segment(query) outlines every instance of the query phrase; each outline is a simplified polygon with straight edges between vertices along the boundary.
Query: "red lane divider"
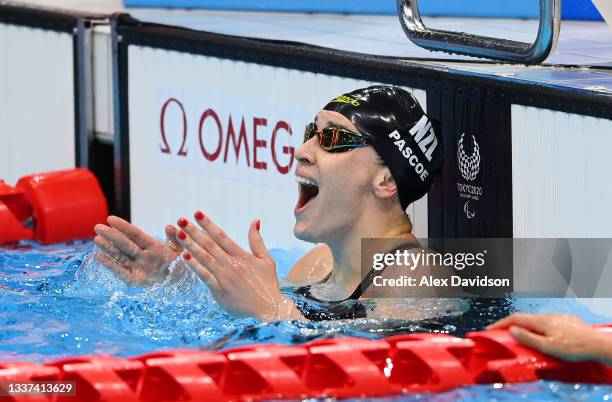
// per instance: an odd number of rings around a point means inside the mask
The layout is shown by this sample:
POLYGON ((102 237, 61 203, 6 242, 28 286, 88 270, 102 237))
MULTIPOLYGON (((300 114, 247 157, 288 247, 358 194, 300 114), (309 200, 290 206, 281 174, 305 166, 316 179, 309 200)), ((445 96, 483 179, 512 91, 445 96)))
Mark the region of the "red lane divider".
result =
POLYGON ((233 399, 259 399, 300 398, 310 394, 311 390, 304 382, 300 375, 300 371, 304 366, 309 354, 307 349, 273 344, 271 345, 253 345, 225 350, 222 354, 226 357, 228 364, 222 378, 224 394, 229 396, 233 399))
POLYGON ((93 227, 98 223, 103 223, 109 213, 105 197, 95 176, 89 170, 82 168, 38 174, 22 177, 13 188, 0 179, 0 245, 21 240, 32 239, 45 244, 58 243, 94 236, 93 227))
MULTIPOLYGON (((31 362, 7 362, 5 363, 0 363, 0 381, 4 382, 21 383, 25 383, 33 381, 58 381, 63 373, 57 367, 50 367, 31 362)), ((15 397, 0 396, 0 400, 5 401, 38 402, 51 401, 51 398, 46 396, 26 396, 15 397)))
POLYGON ((310 389, 318 394, 336 397, 345 397, 365 395, 387 395, 400 391, 388 381, 384 368, 390 347, 388 343, 381 340, 368 340, 357 338, 337 338, 333 339, 319 340, 302 345, 308 352, 309 358, 303 370, 304 382, 310 389))
MULTIPOLYGON (((106 356, 83 356, 41 364, 22 362, 0 363, 0 381, 75 381, 77 396, 19 396, 5 397, 12 401, 149 401, 207 401, 289 399, 324 397, 368 397, 414 392, 438 392, 461 386, 475 384, 523 382, 544 379, 586 383, 612 384, 612 367, 592 362, 568 363, 541 354, 518 344, 506 330, 471 332, 466 339, 440 334, 414 334, 391 337, 383 340, 369 340, 357 338, 341 338, 318 340, 297 346, 271 345, 251 345, 218 352, 195 350, 160 351, 128 359, 106 356)), ((595 326, 596 330, 612 334, 612 324, 604 326, 595 326)))
POLYGON ((385 340, 393 346, 392 353, 389 357, 393 364, 390 380, 402 385, 402 389, 413 392, 439 392, 461 386, 474 384, 474 380, 467 370, 467 359, 474 346, 474 341, 441 334, 411 334, 392 337, 385 340))
MULTIPOLYGON (((62 372, 59 381, 76 381, 77 400, 88 401, 139 401, 140 399, 134 390, 144 368, 142 362, 129 360, 111 356, 83 356, 45 363, 45 365, 59 368, 62 372)), ((75 401, 75 396, 66 396, 55 399, 59 401, 75 401)))
POLYGON ((144 370, 137 384, 136 391, 142 401, 198 401, 202 400, 214 402, 227 400, 219 385, 219 380, 224 369, 227 364, 227 359, 222 354, 195 350, 177 350, 175 351, 163 351, 132 358, 143 363, 144 370))
POLYGON ((32 210, 29 204, 25 200, 23 189, 16 188, 8 185, 2 180, 0 180, 0 244, 24 239, 28 240, 33 238, 33 231, 29 228, 23 225, 22 222, 27 220, 32 214, 32 210))

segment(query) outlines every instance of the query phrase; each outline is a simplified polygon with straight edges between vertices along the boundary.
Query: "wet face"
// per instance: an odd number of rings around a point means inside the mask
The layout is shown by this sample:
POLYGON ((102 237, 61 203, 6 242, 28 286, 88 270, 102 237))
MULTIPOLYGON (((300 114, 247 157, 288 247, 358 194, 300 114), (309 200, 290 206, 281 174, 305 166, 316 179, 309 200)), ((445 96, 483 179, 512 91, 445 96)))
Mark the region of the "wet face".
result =
MULTIPOLYGON (((327 152, 320 147, 317 135, 299 147, 296 151, 297 166, 296 171, 296 180, 298 184, 298 200, 294 210, 296 221, 294 233, 297 238, 311 242, 322 242, 329 243, 343 237, 359 219, 365 209, 366 199, 373 196, 372 187, 376 172, 381 168, 377 161, 378 157, 374 149, 370 146, 354 149, 346 152, 334 153, 327 152)), ((322 110, 317 114, 315 122, 319 130, 331 126, 341 128, 358 133, 357 128, 344 116, 336 112, 322 110)))

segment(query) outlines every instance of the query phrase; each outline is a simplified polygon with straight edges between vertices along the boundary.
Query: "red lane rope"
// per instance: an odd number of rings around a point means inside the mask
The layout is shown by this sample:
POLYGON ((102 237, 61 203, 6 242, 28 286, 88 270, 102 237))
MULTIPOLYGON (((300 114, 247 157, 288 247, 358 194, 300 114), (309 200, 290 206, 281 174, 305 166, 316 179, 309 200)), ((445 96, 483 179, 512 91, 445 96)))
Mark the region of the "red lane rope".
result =
MULTIPOLYGON (((466 385, 480 384, 524 382, 542 379, 582 383, 612 384, 612 367, 592 362, 568 363, 542 354, 518 344, 506 330, 470 332, 466 339, 440 334, 415 334, 396 336, 380 340, 369 340, 357 338, 340 338, 319 340, 296 346, 258 344, 216 352, 193 350, 160 351, 126 359, 110 356, 82 356, 44 363, 14 362, 0 363, 0 382, 71 381, 76 382, 76 396, 7 396, 12 401, 210 401, 382 396, 410 392, 439 392, 466 385)), ((612 333, 612 324, 596 326, 597 330, 612 333)))
POLYGON ((32 239, 44 244, 59 243, 78 239, 91 238, 95 235, 93 228, 96 224, 105 222, 108 215, 107 203, 96 176, 89 170, 81 168, 35 174, 20 178, 14 188, 0 179, 0 245, 27 239, 32 239))

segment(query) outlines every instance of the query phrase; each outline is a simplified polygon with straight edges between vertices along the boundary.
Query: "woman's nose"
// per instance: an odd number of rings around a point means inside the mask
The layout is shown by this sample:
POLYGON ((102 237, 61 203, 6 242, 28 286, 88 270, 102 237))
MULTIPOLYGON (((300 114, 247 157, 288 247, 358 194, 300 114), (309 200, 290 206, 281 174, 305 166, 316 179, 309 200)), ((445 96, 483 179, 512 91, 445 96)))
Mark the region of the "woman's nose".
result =
POLYGON ((295 156, 298 162, 305 164, 315 164, 315 156, 316 150, 318 146, 318 138, 319 137, 315 136, 310 139, 298 147, 295 153, 295 156))

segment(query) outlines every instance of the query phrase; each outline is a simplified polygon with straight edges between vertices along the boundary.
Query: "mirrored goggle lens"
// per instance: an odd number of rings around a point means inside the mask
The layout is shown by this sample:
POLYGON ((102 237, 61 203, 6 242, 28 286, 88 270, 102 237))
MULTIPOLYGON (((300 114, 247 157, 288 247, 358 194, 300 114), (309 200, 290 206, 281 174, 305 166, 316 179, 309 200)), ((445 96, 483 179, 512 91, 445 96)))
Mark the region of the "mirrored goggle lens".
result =
POLYGON ((309 123, 306 127, 304 135, 304 143, 311 139, 311 138, 317 134, 316 127, 317 126, 313 123, 309 123))
POLYGON ((319 139, 319 143, 322 148, 330 152, 348 150, 357 147, 366 146, 366 141, 364 137, 360 135, 349 131, 334 127, 328 127, 318 132, 314 123, 310 123, 306 128, 304 138, 304 142, 310 140, 313 136, 318 135, 319 139))

